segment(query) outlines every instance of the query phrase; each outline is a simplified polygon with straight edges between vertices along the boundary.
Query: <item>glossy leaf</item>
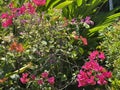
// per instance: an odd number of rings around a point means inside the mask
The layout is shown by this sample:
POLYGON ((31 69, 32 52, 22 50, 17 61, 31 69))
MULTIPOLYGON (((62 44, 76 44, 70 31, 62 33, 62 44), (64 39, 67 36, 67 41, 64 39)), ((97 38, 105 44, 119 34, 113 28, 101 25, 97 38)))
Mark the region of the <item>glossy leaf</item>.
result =
POLYGON ((59 9, 66 7, 64 6, 67 6, 73 2, 74 1, 66 1, 62 3, 61 3, 54 8, 59 9))

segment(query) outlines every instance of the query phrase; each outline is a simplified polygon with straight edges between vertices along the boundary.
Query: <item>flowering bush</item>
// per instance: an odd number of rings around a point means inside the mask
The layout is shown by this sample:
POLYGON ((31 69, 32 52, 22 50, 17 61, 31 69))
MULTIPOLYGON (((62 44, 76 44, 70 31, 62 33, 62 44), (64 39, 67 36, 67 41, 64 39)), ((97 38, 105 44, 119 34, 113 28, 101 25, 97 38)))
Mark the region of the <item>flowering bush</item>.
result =
POLYGON ((31 83, 34 85, 32 86, 29 87, 31 88, 35 89, 33 88, 38 89, 43 89, 45 85, 45 87, 50 87, 50 85, 54 85, 55 81, 55 77, 54 76, 48 77, 49 73, 50 72, 44 71, 46 72, 41 73, 41 76, 37 76, 37 77, 34 75, 29 75, 29 73, 22 73, 22 78, 21 76, 20 80, 22 84, 27 84, 31 83), (37 85, 35 88, 34 84, 35 86, 37 83, 37 85))
POLYGON ((100 85, 104 85, 108 83, 108 79, 112 77, 112 73, 108 71, 102 66, 99 64, 100 60, 102 60, 102 62, 105 58, 104 54, 102 53, 104 52, 100 52, 100 53, 97 51, 92 51, 94 52, 90 53, 89 60, 91 61, 86 62, 82 67, 78 75, 77 74, 78 87, 81 87, 89 85, 94 85, 99 84, 100 85))
POLYGON ((0 75, 0 89, 16 89, 14 90, 23 89, 28 89, 35 90, 33 89, 54 90, 65 89, 72 84, 76 84, 76 80, 79 83, 78 86, 79 87, 90 85, 94 85, 98 84, 100 85, 104 85, 108 83, 108 79, 112 76, 111 72, 107 71, 103 66, 98 63, 104 62, 105 56, 103 52, 93 51, 87 59, 88 51, 95 48, 91 47, 89 41, 90 39, 87 34, 89 29, 94 26, 94 23, 88 15, 85 19, 81 17, 75 18, 69 20, 62 16, 62 11, 57 9, 49 9, 45 12, 40 12, 43 10, 38 10, 46 4, 46 0, 31 0, 33 1, 26 2, 22 5, 17 7, 13 2, 8 5, 9 9, 8 11, 1 14, 1 24, 3 32, 0 36, 1 37, 0 46, 1 51, 0 52, 0 67, 1 72, 0 75), (89 58, 89 61, 86 60, 89 58), (36 11, 40 11, 39 13, 36 11), (81 69, 79 73, 80 67, 81 69))

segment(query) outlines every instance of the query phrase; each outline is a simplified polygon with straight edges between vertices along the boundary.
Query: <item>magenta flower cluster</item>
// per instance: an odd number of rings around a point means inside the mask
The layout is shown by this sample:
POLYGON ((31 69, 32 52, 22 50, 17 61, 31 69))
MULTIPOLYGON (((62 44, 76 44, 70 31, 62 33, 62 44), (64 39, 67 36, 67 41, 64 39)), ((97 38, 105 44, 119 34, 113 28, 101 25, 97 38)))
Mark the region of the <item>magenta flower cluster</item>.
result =
POLYGON ((20 79, 21 83, 26 84, 29 80, 28 75, 30 74, 26 73, 23 73, 21 78, 20 79))
POLYGON ((83 87, 89 85, 96 85, 96 84, 100 85, 104 85, 108 83, 108 79, 112 77, 112 73, 109 71, 108 71, 102 66, 98 63, 100 59, 101 60, 103 61, 105 58, 105 56, 103 52, 98 52, 97 50, 92 52, 91 52, 89 56, 89 61, 84 64, 81 69, 78 75, 77 76, 78 87, 83 87))
POLYGON ((103 52, 99 52, 96 50, 92 52, 91 52, 88 58, 89 58, 90 62, 92 60, 99 60, 97 59, 104 60, 105 58, 105 56, 103 52))
POLYGON ((94 25, 94 23, 91 19, 91 17, 87 16, 86 18, 81 20, 82 23, 85 23, 89 25, 94 25))
POLYGON ((20 7, 16 8, 14 4, 13 3, 12 1, 9 5, 8 4, 10 11, 9 13, 2 13, 0 17, 2 20, 2 27, 6 28, 7 27, 12 25, 13 23, 13 18, 15 18, 19 16, 27 13, 31 14, 35 14, 36 12, 36 8, 35 10, 36 5, 39 6, 44 6, 46 4, 46 0, 34 0, 31 2, 25 3, 20 7))
POLYGON ((49 83, 50 85, 54 85, 55 81, 55 77, 53 76, 49 77, 49 73, 46 71, 40 74, 42 75, 38 78, 37 79, 35 75, 30 75, 27 73, 23 73, 21 78, 20 79, 21 83, 24 84, 28 83, 30 81, 35 81, 39 84, 37 85, 44 85, 45 83, 49 83))
POLYGON ((46 4, 46 0, 33 0, 34 3, 38 6, 44 6, 46 4))
POLYGON ((51 76, 53 77, 49 77, 48 78, 49 74, 48 72, 44 72, 41 74, 41 78, 38 80, 38 84, 41 85, 45 85, 43 84, 47 81, 50 85, 54 85, 55 81, 55 77, 51 76))
POLYGON ((13 18, 15 18, 26 13, 33 14, 35 14, 35 7, 31 4, 33 3, 27 2, 29 3, 26 3, 20 7, 17 8, 13 6, 15 5, 12 3, 9 4, 10 12, 8 13, 2 13, 0 17, 2 20, 2 27, 6 28, 7 27, 11 25, 12 25, 13 21, 13 18))

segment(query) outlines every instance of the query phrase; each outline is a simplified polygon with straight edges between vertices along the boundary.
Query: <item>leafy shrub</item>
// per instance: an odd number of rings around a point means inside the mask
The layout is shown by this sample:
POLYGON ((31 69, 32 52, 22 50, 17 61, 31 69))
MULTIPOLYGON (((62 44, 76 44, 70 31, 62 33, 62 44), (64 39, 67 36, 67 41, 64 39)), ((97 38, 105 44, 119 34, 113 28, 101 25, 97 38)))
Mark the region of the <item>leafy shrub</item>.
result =
POLYGON ((113 83, 112 83, 114 88, 117 90, 119 90, 120 87, 119 84, 120 77, 119 79, 120 75, 120 67, 119 69, 120 65, 119 67, 120 57, 120 50, 119 52, 120 47, 120 43, 119 39, 120 41, 120 37, 119 33, 120 35, 119 24, 119 20, 118 22, 113 24, 113 25, 109 27, 105 30, 104 29, 104 33, 103 31, 102 34, 103 38, 104 36, 103 41, 101 44, 101 47, 102 49, 105 53, 107 58, 106 63, 106 64, 108 68, 113 70, 113 77, 114 75, 113 79, 113 83))
MULTIPOLYGON (((75 84, 76 84, 76 76, 79 72, 79 71, 82 67, 82 65, 86 64, 90 50, 93 50, 98 43, 96 44, 94 40, 91 37, 88 36, 89 30, 92 27, 90 26, 94 27, 94 23, 89 16, 74 18, 69 20, 62 16, 63 14, 61 9, 49 9, 46 11, 42 12, 42 10, 44 10, 45 1, 37 3, 36 0, 33 2, 31 1, 27 2, 27 0, 26 1, 25 3, 20 3, 20 5, 14 4, 13 2, 11 3, 6 7, 8 11, 1 14, 1 22, 2 24, 0 37, 0 56, 0 71, 1 69, 0 78, 0 85, 1 89, 36 89, 51 90, 62 89, 66 89, 68 85, 75 84), (95 43, 90 44, 91 41, 95 43), (39 13, 36 12, 38 11, 39 13)), ((73 2, 66 1, 55 7, 63 7, 73 2)), ((100 57, 104 58, 103 53, 100 53, 99 57, 100 57)), ((104 73, 109 73, 111 76, 111 73, 110 73, 105 70, 106 72, 104 73)), ((93 73, 97 79, 99 79, 99 78, 93 73)), ((109 78, 107 75, 104 79, 109 78)), ((101 75, 104 71, 100 72, 99 72, 101 75)), ((54 1, 50 3, 55 3, 55 1, 54 1)), ((106 82, 108 81, 104 80, 102 80, 106 82)), ((99 68, 99 64, 97 64, 98 66, 99 68)), ((93 70, 94 72, 94 68, 92 68, 93 70)), ((48 0, 47 5, 49 2, 48 0)), ((96 71, 95 73, 98 74, 96 71)), ((95 82, 100 81, 98 80, 95 82)))
MULTIPOLYGON (((70 27, 76 26, 78 24, 72 24, 70 23, 72 22, 67 20, 62 17, 61 10, 52 10, 48 11, 48 13, 44 12, 40 14, 36 13, 36 11, 35 7, 32 3, 28 2, 30 3, 26 3, 22 6, 17 8, 13 6, 14 4, 10 7, 10 9, 9 13, 3 13, 1 16, 3 34, 1 34, 1 56, 1 75, 0 73, 1 81, 1 88, 4 89, 8 89, 15 88, 13 89, 28 88, 35 88, 37 89, 42 88, 60 88, 65 87, 66 81, 70 82, 75 80, 75 76, 74 78, 72 78, 77 69, 80 68, 79 64, 81 64, 85 61, 79 61, 82 56, 83 60, 85 57, 81 55, 83 55, 84 51, 82 47, 84 47, 83 43, 87 43, 87 42, 86 38, 81 35, 78 39, 79 40, 75 40, 75 35, 77 34, 72 34, 72 30, 73 31, 70 27), (49 78, 47 83, 47 79, 45 79, 46 84, 42 85, 38 85, 42 84, 41 73, 45 71, 49 72, 49 78), (38 84, 36 82, 32 81, 31 75, 35 75, 36 78, 35 81, 38 81, 38 84), (55 87, 54 86, 54 79, 55 81, 55 87), (52 85, 50 84, 48 83, 52 83, 52 85), (66 25, 69 24, 68 26, 66 25)), ((78 22, 82 24, 79 25, 83 25, 81 22, 78 22)))

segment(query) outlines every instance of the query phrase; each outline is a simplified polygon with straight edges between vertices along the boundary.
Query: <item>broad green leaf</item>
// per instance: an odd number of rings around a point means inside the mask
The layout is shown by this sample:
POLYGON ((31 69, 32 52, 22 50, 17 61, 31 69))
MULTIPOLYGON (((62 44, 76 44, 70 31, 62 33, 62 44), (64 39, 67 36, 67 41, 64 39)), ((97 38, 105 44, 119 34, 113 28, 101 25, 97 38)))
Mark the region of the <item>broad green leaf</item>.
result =
MULTIPOLYGON (((91 35, 98 31, 104 30, 107 26, 109 26, 114 20, 120 16, 120 13, 117 13, 109 16, 107 16, 107 15, 105 16, 106 17, 104 21, 98 25, 88 31, 90 31, 89 35, 91 35), (107 17, 106 16, 107 16, 107 17)), ((103 18, 103 17, 102 18, 103 18)))
POLYGON ((58 9, 65 8, 63 7, 67 6, 73 2, 74 1, 66 1, 56 6, 55 8, 58 9))
POLYGON ((82 0, 76 0, 78 6, 81 6, 82 4, 82 0))
POLYGON ((57 0, 53 2, 50 6, 50 8, 53 8, 54 6, 55 5, 61 1, 59 0, 57 0))
POLYGON ((0 0, 0 5, 4 4, 3 3, 3 0, 0 0))
POLYGON ((42 41, 40 42, 44 45, 47 45, 47 42, 46 41, 42 41))
POLYGON ((46 5, 47 7, 48 5, 49 4, 51 0, 47 0, 46 5))
POLYGON ((108 17, 108 19, 111 19, 116 18, 120 16, 120 13, 115 13, 117 14, 114 14, 108 17))

